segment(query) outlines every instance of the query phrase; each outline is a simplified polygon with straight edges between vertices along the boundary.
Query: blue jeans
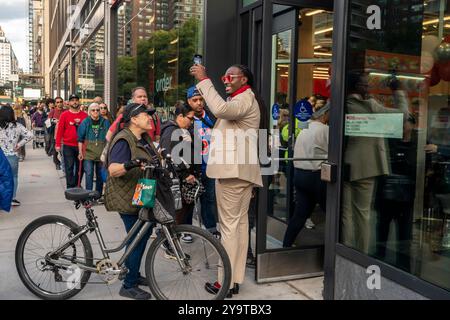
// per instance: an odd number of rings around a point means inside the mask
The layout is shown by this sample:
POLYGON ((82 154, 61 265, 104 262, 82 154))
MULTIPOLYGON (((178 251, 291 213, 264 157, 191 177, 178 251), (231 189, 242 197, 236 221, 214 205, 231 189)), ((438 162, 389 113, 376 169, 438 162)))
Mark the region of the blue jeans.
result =
POLYGON ((216 227, 217 207, 215 191, 215 179, 208 178, 205 173, 202 177, 202 182, 205 188, 205 192, 201 195, 200 199, 201 207, 201 214, 204 226, 208 231, 213 232, 217 231, 216 227))
MULTIPOLYGON (((125 265, 129 271, 126 276, 124 280, 123 286, 128 289, 136 286, 140 275, 139 271, 143 255, 148 241, 152 233, 152 226, 143 237, 135 248, 125 261, 125 265)), ((120 214, 120 216, 123 221, 127 234, 138 220, 138 215, 132 215, 120 214)), ((136 236, 133 236, 127 245, 127 249, 132 242, 136 236)))
POLYGON ((6 156, 11 167, 14 179, 14 184, 13 199, 16 199, 16 195, 18 186, 18 176, 19 162, 19 158, 15 155, 13 156, 6 156))
MULTIPOLYGON (((81 184, 83 174, 83 170, 80 171, 80 162, 78 159, 79 152, 78 147, 72 146, 67 146, 65 145, 62 150, 63 150, 63 155, 65 171, 66 179, 67 189, 74 188, 78 186, 78 180, 81 184), (81 171, 81 177, 79 174, 81 171)), ((82 162, 81 165, 82 167, 82 162)))
POLYGON ((96 180, 96 186, 95 191, 98 191, 102 196, 103 188, 102 167, 102 163, 99 161, 88 160, 84 160, 84 168, 86 183, 86 190, 93 190, 93 186, 94 172, 95 170, 96 180))

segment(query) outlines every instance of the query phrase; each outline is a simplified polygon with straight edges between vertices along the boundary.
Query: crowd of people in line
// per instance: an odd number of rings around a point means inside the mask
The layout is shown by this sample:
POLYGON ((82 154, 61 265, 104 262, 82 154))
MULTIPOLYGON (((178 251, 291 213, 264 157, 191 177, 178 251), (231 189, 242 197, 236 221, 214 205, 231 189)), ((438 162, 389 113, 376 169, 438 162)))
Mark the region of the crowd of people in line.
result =
MULTIPOLYGON (((208 158, 214 153, 227 152, 227 141, 221 146, 213 138, 213 131, 268 129, 265 106, 254 87, 254 78, 248 67, 240 65, 231 66, 222 78, 228 98, 224 100, 216 90, 203 65, 195 65, 189 70, 199 83, 188 89, 185 101, 179 101, 175 106, 172 120, 162 121, 156 110, 149 101, 146 89, 142 87, 133 88, 131 100, 113 116, 101 97, 96 97, 88 107, 81 105, 79 96, 71 94, 67 102, 61 97, 40 102, 32 108, 19 106, 0 106, 0 136, 1 148, 11 167, 14 188, 11 205, 21 205, 16 198, 18 170, 18 163, 25 159, 25 144, 33 140, 35 148, 43 147, 48 156, 52 157, 56 170, 64 170, 67 189, 79 187, 96 191, 102 196, 97 202, 105 205, 108 211, 118 211, 128 233, 137 220, 138 209, 131 204, 137 181, 140 177, 141 164, 138 159, 153 159, 151 150, 155 145, 169 154, 174 150, 193 150, 190 155, 180 155, 191 164, 179 172, 183 184, 201 184, 204 191, 199 195, 201 220, 205 228, 221 241, 229 256, 232 268, 232 279, 228 297, 239 293, 239 287, 244 281, 246 266, 254 268, 256 264, 250 241, 251 228, 255 227, 256 189, 263 186, 259 163, 208 163, 208 158), (194 146, 197 140, 201 146, 201 163, 196 164, 194 146), (175 130, 182 130, 181 138, 174 141, 173 134, 175 130), (45 138, 41 141, 35 137, 41 134, 45 138)), ((296 210, 294 218, 290 221, 284 242, 284 246, 290 246, 307 219, 316 203, 324 205, 323 200, 311 196, 311 192, 324 193, 318 169, 320 163, 306 164, 296 165, 295 179, 297 196, 309 204, 302 209, 296 210), (303 186, 314 185, 314 191, 303 186)), ((314 157, 327 155, 329 105, 317 107, 309 128, 298 133, 295 156, 314 157)), ((139 270, 146 243, 152 233, 152 229, 134 250, 125 263, 128 270, 119 295, 135 299, 149 299, 152 295, 138 286, 147 285, 147 279, 142 277, 139 270)), ((176 224, 193 224, 194 203, 183 200, 182 209, 176 212, 176 224)), ((237 143, 244 144, 246 152, 257 154, 257 149, 246 139, 238 139, 237 143)), ((205 291, 216 293, 222 284, 218 282, 205 283, 205 291)), ((189 234, 184 234, 181 240, 190 244, 193 240, 189 234)), ((169 259, 173 254, 167 246, 166 255, 169 259)))

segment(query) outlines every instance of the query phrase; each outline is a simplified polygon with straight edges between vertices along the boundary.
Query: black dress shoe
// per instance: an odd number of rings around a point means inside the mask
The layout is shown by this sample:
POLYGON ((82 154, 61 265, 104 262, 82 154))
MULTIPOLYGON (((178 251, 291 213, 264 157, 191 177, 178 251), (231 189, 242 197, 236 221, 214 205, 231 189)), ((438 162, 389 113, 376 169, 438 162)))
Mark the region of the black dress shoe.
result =
POLYGON ((239 284, 235 283, 234 282, 234 287, 230 289, 230 292, 233 294, 239 294, 239 284))
MULTIPOLYGON (((207 283, 205 285, 205 289, 208 293, 213 294, 217 294, 219 291, 221 287, 219 283, 217 282, 213 283, 215 284, 207 283)), ((226 298, 232 298, 233 293, 232 290, 233 289, 230 289, 226 296, 226 298)))

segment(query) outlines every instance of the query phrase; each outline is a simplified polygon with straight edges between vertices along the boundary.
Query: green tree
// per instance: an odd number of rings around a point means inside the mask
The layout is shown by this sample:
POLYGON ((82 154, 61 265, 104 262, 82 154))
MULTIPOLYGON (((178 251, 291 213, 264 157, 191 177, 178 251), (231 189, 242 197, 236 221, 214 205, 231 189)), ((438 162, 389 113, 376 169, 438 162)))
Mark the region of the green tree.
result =
POLYGON ((118 66, 117 70, 118 76, 118 95, 123 97, 127 100, 131 98, 131 89, 137 86, 137 72, 136 57, 123 56, 118 58, 118 66))
POLYGON ((192 64, 192 60, 193 56, 197 51, 199 40, 200 22, 194 18, 184 23, 180 28, 173 29, 169 31, 161 30, 154 33, 150 39, 139 41, 137 49, 137 84, 149 89, 150 96, 154 101, 157 106, 173 106, 177 100, 184 99, 188 87, 194 85, 194 79, 189 73, 189 69, 192 64), (171 88, 166 92, 160 90, 156 90, 156 81, 172 76, 171 88), (173 41, 178 38, 178 42, 173 41))

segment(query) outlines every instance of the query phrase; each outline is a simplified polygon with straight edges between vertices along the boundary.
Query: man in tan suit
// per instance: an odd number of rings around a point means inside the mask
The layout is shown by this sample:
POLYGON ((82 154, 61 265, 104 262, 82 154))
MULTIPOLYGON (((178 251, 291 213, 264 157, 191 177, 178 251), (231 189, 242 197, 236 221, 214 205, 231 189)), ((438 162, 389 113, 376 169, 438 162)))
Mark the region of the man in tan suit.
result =
MULTIPOLYGON (((248 212, 253 186, 263 186, 258 157, 258 131, 261 121, 261 106, 253 89, 253 75, 247 67, 238 65, 230 67, 222 78, 228 97, 226 101, 220 96, 207 76, 204 66, 196 65, 191 68, 191 73, 199 81, 197 88, 217 120, 212 133, 211 148, 208 161, 207 176, 216 179, 216 194, 219 218, 223 244, 229 256, 232 268, 232 288, 229 295, 239 293, 239 285, 244 281, 248 241, 248 212)), ((220 283, 211 284, 207 282, 205 289, 213 294, 220 287, 220 283)))
MULTIPOLYGON (((346 245, 365 253, 369 252, 371 233, 371 219, 372 205, 377 177, 389 174, 388 152, 385 143, 385 138, 377 137, 352 136, 347 137, 344 160, 345 165, 344 174, 341 229, 342 242, 346 245)), ((404 91, 400 90, 400 82, 394 78, 388 83, 392 92, 395 108, 387 108, 379 102, 368 95, 368 76, 363 73, 355 72, 349 74, 349 95, 346 102, 346 114, 371 114, 394 113, 403 113, 405 121, 408 117, 409 113, 407 100, 404 91)))

